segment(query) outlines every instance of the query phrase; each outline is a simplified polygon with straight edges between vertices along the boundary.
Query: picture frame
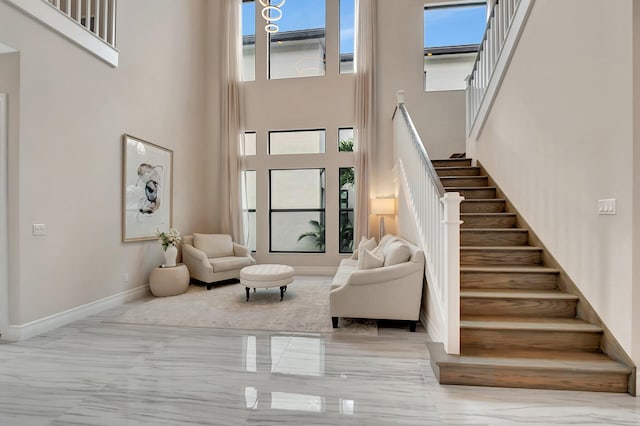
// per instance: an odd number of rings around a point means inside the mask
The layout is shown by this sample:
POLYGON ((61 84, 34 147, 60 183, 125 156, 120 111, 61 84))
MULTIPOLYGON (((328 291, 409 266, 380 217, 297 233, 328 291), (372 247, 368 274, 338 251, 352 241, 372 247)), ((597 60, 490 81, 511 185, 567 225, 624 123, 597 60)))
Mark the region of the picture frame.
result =
POLYGON ((157 231, 168 231, 172 226, 173 188, 173 151, 125 133, 122 137, 122 241, 127 242, 151 240, 155 240, 157 231))

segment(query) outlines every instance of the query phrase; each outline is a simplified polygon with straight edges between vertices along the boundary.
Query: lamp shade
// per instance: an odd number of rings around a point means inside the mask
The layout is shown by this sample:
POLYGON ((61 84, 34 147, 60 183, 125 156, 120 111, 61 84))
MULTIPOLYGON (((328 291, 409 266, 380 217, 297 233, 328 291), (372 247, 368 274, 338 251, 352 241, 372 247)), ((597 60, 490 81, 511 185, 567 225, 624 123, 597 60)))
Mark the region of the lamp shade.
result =
POLYGON ((377 215, 393 215, 395 212, 395 198, 376 198, 371 200, 371 213, 377 215))

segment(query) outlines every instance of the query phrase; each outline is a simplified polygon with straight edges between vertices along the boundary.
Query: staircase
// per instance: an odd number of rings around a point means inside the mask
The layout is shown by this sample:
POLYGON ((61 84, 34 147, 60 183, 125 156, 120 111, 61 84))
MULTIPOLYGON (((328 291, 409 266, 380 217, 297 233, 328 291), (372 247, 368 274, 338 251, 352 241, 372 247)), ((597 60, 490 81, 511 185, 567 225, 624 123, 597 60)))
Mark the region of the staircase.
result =
POLYGON ((489 178, 482 175, 480 167, 472 167, 470 159, 433 160, 433 165, 446 191, 458 192, 466 198, 461 205, 460 260, 460 356, 432 352, 432 364, 441 384, 447 384, 614 392, 628 392, 631 368, 610 358, 601 351, 602 328, 577 318, 578 297, 558 289, 559 270, 544 266, 543 248, 529 245, 529 229, 519 227, 517 214, 506 211, 506 200, 497 198, 497 188, 489 185, 489 178))

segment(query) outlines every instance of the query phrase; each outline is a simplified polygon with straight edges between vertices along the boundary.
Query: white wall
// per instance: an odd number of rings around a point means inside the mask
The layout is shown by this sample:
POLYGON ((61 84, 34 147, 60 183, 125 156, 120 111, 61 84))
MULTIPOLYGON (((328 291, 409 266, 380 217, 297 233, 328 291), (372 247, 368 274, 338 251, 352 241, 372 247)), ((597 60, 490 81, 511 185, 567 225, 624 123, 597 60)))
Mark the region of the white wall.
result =
MULTIPOLYGON (((416 125, 434 158, 447 157, 454 152, 463 152, 465 147, 465 119, 464 92, 458 91, 423 93, 423 1, 408 0, 401 2, 379 1, 377 78, 379 126, 379 141, 374 148, 373 177, 371 185, 371 197, 394 194, 393 179, 392 115, 395 105, 395 92, 399 89, 407 90, 407 104, 416 121, 416 125)), ((346 153, 335 153, 329 144, 337 138, 337 127, 352 127, 354 118, 354 75, 338 73, 338 0, 327 0, 326 76, 292 79, 266 80, 267 52, 259 46, 266 46, 267 38, 263 30, 256 33, 256 80, 245 83, 246 129, 257 132, 258 147, 266 145, 265 136, 268 130, 327 128, 327 163, 335 167, 349 165, 351 160, 341 163, 346 153)), ((336 266, 342 256, 330 253, 337 248, 337 236, 327 233, 327 256, 268 254, 268 215, 258 213, 258 261, 281 262, 299 266, 336 266)), ((214 70, 207 72, 208 84, 208 117, 216 117, 219 110, 219 90, 214 70)), ((267 206, 268 180, 258 177, 257 206, 267 206)), ((259 148, 257 157, 254 162, 259 175, 266 176, 267 167, 266 148, 259 148)), ((214 2, 208 2, 208 18, 213 28, 219 17, 219 6, 214 2)), ((220 38, 210 29, 207 37, 214 49, 208 49, 208 55, 216 56, 220 38)), ((286 155, 271 162, 271 167, 290 167, 292 159, 286 155)), ((318 164, 311 157, 295 160, 304 167, 314 167, 318 164)), ((327 200, 327 211, 337 210, 337 201, 330 196, 327 200)), ((390 232, 396 232, 395 222, 387 218, 386 229, 390 232)), ((372 235, 377 234, 377 219, 372 217, 370 231, 372 235)), ((327 177, 337 182, 337 173, 328 171, 327 177)), ((328 220, 327 230, 338 225, 328 220)), ((336 183, 328 179, 326 187, 330 188, 336 183)), ((209 138, 217 137, 209 131, 209 138)), ((214 130, 218 127, 210 123, 214 130)))
POLYGON ((473 68, 477 54, 475 53, 454 54, 427 56, 424 57, 425 83, 425 91, 462 90, 466 89, 466 78, 471 72, 473 68))
MULTIPOLYGON (((18 244, 16 233, 18 215, 17 204, 18 198, 16 189, 8 186, 8 182, 17 182, 18 171, 17 162, 18 139, 19 135, 20 99, 20 57, 19 53, 5 53, 0 55, 0 93, 6 93, 6 106, 8 131, 5 136, 5 142, 0 135, 0 143, 5 143, 3 154, 0 158, 3 163, 0 167, 0 171, 3 175, 0 182, 5 187, 0 189, 0 194, 6 191, 1 198, 6 197, 6 201, 0 199, 0 226, 6 227, 5 234, 1 230, 0 232, 6 240, 2 242, 3 246, 0 250, 0 256, 5 256, 6 266, 0 265, 2 275, 0 280, 6 280, 5 285, 0 285, 0 289, 3 293, 0 298, 7 298, 2 301, 8 305, 0 304, 0 308, 8 310, 9 306, 16 306, 18 302, 18 294, 15 288, 9 288, 8 283, 17 280, 18 272, 13 263, 15 257, 8 254, 17 252, 18 244)), ((6 322, 0 330, 5 331, 5 327, 15 318, 15 313, 9 311, 10 316, 4 310, 0 323, 6 322)))
POLYGON ((174 150, 174 223, 184 234, 206 227, 210 220, 205 200, 212 185, 204 177, 208 166, 202 153, 204 146, 204 1, 137 0, 119 3, 117 28, 121 67, 114 69, 6 4, 0 2, 0 41, 20 50, 20 124, 19 151, 12 154, 19 167, 18 185, 20 218, 17 230, 19 278, 10 284, 19 301, 11 306, 13 324, 22 324, 146 284, 150 270, 161 262, 161 249, 156 241, 122 244, 121 237, 121 135, 126 132, 174 150), (32 237, 32 223, 46 223, 48 234, 44 237, 32 237), (124 273, 129 274, 129 282, 124 282, 124 273))
POLYGON ((463 91, 424 92, 423 71, 424 67, 423 18, 424 4, 434 1, 414 0, 399 1, 378 1, 378 45, 377 70, 379 137, 375 163, 378 174, 374 181, 373 196, 381 196, 393 194, 393 148, 392 141, 393 131, 391 118, 396 104, 396 91, 402 89, 406 90, 406 104, 430 156, 434 159, 449 157, 453 152, 465 152, 465 100, 463 91))
MULTIPOLYGON (((634 122, 633 153, 634 170, 633 183, 633 205, 632 209, 635 214, 633 216, 633 285, 632 306, 636 307, 632 311, 632 337, 633 343, 632 352, 632 356, 636 361, 636 365, 640 365, 640 308, 640 262, 640 215, 637 213, 640 212, 640 4, 637 2, 633 2, 633 118, 634 122)), ((636 375, 637 382, 636 386, 637 396, 640 395, 640 375, 636 375)))
MULTIPOLYGON (((338 167, 353 164, 353 153, 337 153, 338 127, 352 127, 354 123, 354 76, 350 74, 339 74, 338 35, 338 0, 327 0, 326 72, 324 76, 271 80, 267 79, 267 51, 263 47, 267 45, 267 34, 260 30, 264 25, 256 25, 256 64, 255 81, 245 82, 244 93, 246 120, 245 129, 257 132, 257 156, 247 159, 247 168, 257 172, 257 248, 256 258, 260 262, 289 264, 295 266, 336 267, 343 256, 338 254, 338 167), (322 167, 327 164, 326 185, 334 192, 329 192, 326 201, 327 221, 326 254, 285 254, 269 253, 268 169, 299 167, 304 168, 322 167), (322 155, 322 166, 318 162, 318 157, 314 155, 287 155, 267 156, 267 134, 268 130, 284 130, 289 129, 326 129, 326 153, 322 155)), ((207 89, 209 116, 220 111, 218 84, 212 78, 207 89)), ((218 2, 208 2, 208 15, 211 22, 215 22, 220 12, 218 2)), ((207 37, 212 46, 219 46, 219 35, 212 30, 207 37)), ((216 139, 217 133, 208 136, 216 139)), ((210 131, 217 131, 214 125, 210 131)), ((207 74, 213 76, 213 70, 207 74)))
POLYGON ((632 260, 633 188, 632 39, 631 0, 613 2, 602 0, 537 0, 497 97, 476 145, 477 156, 554 256, 564 267, 628 353, 632 353, 632 339, 638 336, 632 325, 638 310, 632 299, 632 260), (617 216, 598 216, 597 201, 606 198, 617 198, 617 216), (580 19, 576 19, 576 10, 580 10, 580 19))

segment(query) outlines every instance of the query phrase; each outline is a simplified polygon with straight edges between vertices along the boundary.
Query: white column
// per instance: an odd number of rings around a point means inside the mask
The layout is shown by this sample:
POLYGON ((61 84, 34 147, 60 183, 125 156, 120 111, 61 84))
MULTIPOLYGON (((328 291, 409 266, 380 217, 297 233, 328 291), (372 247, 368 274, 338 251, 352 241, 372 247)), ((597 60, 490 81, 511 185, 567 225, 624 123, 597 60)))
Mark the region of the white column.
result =
POLYGON ((8 151, 8 95, 0 92, 0 200, 0 331, 3 335, 7 332, 7 328, 9 324, 9 264, 8 260, 9 252, 8 204, 8 163, 7 159, 8 151))
POLYGON ((444 206, 444 217, 443 226, 446 226, 445 245, 446 257, 447 261, 446 268, 446 297, 447 319, 446 317, 447 327, 445 341, 445 351, 449 354, 460 354, 460 226, 462 222, 460 220, 460 202, 465 199, 456 192, 446 194, 440 199, 444 206))

